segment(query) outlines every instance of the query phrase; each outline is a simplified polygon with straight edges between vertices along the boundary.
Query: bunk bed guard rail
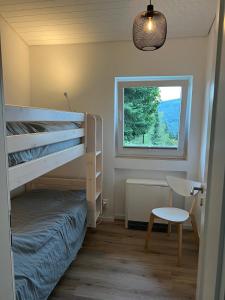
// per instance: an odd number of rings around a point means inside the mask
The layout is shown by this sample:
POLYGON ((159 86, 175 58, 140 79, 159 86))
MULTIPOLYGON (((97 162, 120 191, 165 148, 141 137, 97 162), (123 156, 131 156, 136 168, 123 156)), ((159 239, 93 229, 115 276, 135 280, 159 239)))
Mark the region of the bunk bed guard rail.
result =
POLYGON ((49 132, 43 132, 19 134, 6 136, 8 155, 14 153, 48 145, 51 145, 72 140, 79 139, 81 142, 77 145, 26 162, 10 167, 9 168, 9 189, 12 190, 41 176, 56 168, 61 166, 85 154, 86 147, 84 138, 86 134, 86 114, 84 113, 60 111, 40 108, 23 107, 17 106, 6 105, 5 112, 6 123, 13 123, 20 122, 24 123, 47 122, 56 122, 60 125, 64 122, 71 122, 80 124, 79 128, 58 130, 49 132))

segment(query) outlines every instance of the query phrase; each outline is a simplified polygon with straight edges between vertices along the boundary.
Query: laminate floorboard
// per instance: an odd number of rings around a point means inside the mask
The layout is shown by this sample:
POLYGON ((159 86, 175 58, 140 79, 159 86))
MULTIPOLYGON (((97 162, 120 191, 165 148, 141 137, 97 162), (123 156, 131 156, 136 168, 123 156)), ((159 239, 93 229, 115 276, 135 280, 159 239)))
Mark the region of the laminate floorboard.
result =
POLYGON ((144 249, 144 240, 146 232, 134 230, 125 230, 123 221, 113 223, 103 223, 99 225, 95 231, 88 229, 84 244, 77 257, 65 274, 49 298, 49 300, 155 300, 180 300, 195 299, 195 295, 197 275, 197 250, 195 245, 193 232, 184 230, 183 239, 183 259, 181 268, 176 266, 177 256, 177 247, 176 234, 172 233, 170 237, 165 233, 153 232, 150 247, 152 251, 146 252, 144 249))

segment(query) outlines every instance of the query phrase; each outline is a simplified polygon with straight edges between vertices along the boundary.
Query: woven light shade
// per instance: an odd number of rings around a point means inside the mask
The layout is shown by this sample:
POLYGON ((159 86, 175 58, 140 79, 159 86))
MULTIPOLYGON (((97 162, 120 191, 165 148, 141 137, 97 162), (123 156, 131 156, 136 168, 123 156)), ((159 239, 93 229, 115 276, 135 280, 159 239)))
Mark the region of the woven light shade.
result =
POLYGON ((153 51, 158 49, 162 47, 166 41, 167 33, 167 22, 165 16, 161 12, 155 11, 153 5, 149 4, 146 11, 142 12, 137 15, 134 21, 133 28, 133 40, 134 44, 139 50, 148 51, 153 51))

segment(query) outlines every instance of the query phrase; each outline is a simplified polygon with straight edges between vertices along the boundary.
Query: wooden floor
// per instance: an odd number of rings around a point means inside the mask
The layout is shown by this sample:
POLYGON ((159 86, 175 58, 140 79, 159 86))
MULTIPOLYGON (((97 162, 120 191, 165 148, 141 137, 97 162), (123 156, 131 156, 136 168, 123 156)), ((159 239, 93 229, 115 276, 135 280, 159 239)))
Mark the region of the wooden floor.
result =
POLYGON ((152 299, 157 300, 195 299, 195 295, 197 271, 197 252, 192 232, 188 231, 184 231, 183 258, 183 262, 182 267, 176 267, 176 234, 174 233, 169 237, 164 233, 152 233, 151 252, 146 253, 144 250, 144 242, 145 232, 142 231, 126 230, 123 223, 118 222, 116 223, 107 223, 99 225, 96 231, 88 231, 83 248, 80 251, 76 260, 71 266, 53 292, 49 300, 139 300, 148 300, 152 299))

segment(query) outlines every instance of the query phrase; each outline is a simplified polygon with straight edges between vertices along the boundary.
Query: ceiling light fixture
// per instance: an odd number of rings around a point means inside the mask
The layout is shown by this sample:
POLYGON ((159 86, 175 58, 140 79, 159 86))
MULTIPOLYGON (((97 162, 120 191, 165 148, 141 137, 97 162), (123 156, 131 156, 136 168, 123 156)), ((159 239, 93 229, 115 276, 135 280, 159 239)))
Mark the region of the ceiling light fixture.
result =
POLYGON ((134 21, 133 28, 133 40, 134 44, 139 50, 146 51, 153 51, 158 49, 162 47, 166 41, 167 33, 167 22, 165 16, 161 12, 155 11, 153 6, 150 0, 150 5, 147 6, 147 11, 142 12, 137 15, 134 21))

